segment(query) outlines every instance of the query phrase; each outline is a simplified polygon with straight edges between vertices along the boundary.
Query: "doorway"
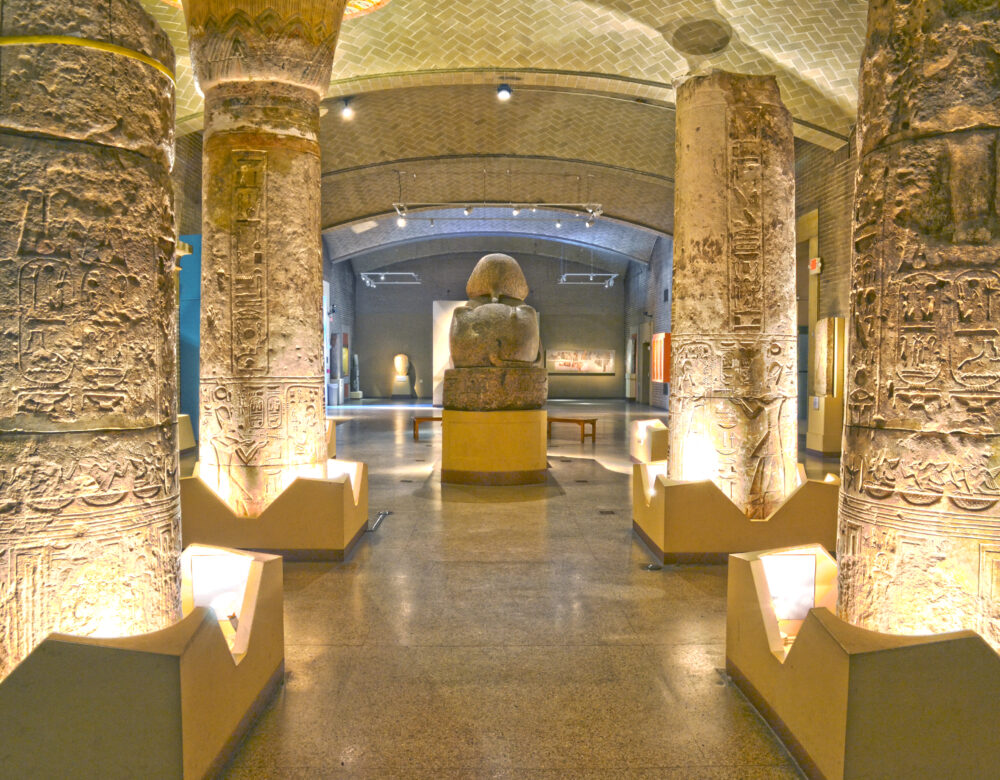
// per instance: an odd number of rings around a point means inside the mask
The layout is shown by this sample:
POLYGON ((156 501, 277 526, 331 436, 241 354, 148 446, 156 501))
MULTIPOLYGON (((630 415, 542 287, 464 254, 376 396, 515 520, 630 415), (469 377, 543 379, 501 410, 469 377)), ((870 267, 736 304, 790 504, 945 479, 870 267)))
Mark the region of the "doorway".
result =
POLYGON ((649 405, 651 397, 651 341, 644 341, 642 345, 641 356, 642 354, 638 399, 639 403, 649 405))

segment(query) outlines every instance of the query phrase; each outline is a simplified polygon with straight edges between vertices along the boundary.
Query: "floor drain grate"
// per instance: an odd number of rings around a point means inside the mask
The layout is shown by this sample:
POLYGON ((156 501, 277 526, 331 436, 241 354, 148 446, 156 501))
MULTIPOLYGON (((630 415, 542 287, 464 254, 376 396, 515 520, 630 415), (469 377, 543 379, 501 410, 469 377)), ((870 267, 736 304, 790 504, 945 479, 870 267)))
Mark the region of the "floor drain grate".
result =
POLYGON ((602 515, 614 515, 616 514, 614 510, 599 510, 599 514, 602 515))
POLYGON ((578 479, 574 481, 579 484, 589 484, 589 480, 585 479, 578 479))
POLYGON ((561 457, 560 462, 566 463, 570 463, 574 460, 570 458, 562 458, 561 457))
POLYGON ((411 479, 400 479, 401 483, 413 483, 413 480, 411 479))

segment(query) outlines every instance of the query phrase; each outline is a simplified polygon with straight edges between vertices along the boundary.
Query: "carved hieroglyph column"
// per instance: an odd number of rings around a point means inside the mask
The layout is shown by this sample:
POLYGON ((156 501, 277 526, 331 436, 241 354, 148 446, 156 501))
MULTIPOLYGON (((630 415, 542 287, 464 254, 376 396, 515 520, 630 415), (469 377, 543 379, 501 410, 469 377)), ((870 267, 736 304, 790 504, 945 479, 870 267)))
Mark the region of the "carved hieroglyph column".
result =
POLYGON ((205 99, 200 420, 200 474, 238 515, 256 517, 298 476, 326 476, 325 403, 322 345, 322 269, 320 235, 320 200, 319 103, 327 88, 345 0, 189 0, 185 5, 194 64, 205 99))
POLYGON ((794 153, 791 117, 782 104, 775 78, 717 72, 685 81, 677 92, 674 290, 670 403, 670 476, 678 480, 712 479, 750 518, 763 518, 775 509, 794 487, 797 451, 794 228, 794 153))
POLYGON ((0 0, 0 297, 0 679, 52 630, 82 635, 123 635, 158 629, 179 617, 179 518, 176 430, 176 309, 172 189, 169 172, 173 156, 173 52, 166 37, 135 0, 83 4, 72 0, 0 0))
POLYGON ((1000 146, 1000 96, 996 60, 1000 42, 1000 7, 994 2, 945 3, 940 0, 884 1, 871 4, 867 45, 861 69, 859 123, 860 162, 855 202, 850 345, 838 545, 840 613, 846 620, 872 629, 902 633, 940 632, 964 627, 977 630, 1000 649, 1000 322, 1000 146))

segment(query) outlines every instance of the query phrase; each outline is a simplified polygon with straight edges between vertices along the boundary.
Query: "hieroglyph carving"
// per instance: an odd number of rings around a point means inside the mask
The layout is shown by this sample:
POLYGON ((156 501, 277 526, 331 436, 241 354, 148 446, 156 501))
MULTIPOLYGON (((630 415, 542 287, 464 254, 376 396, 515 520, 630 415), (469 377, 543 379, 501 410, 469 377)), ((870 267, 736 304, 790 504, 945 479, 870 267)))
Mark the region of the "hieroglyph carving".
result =
POLYGON ((765 518, 781 504, 795 485, 796 423, 796 362, 793 242, 792 233, 794 191, 790 118, 780 103, 774 80, 723 73, 689 79, 678 93, 677 182, 671 385, 671 476, 680 479, 711 479, 751 518, 765 518))
MULTIPOLYGON (((169 174, 171 138, 163 128, 173 113, 173 85, 165 73, 124 55, 87 47, 39 43, 0 48, 0 680, 53 630, 82 635, 124 635, 160 629, 179 617, 179 520, 175 374, 177 333, 172 190, 169 174)), ((0 0, 5 36, 42 36, 68 33, 52 22, 115 33, 116 45, 136 48, 171 67, 174 60, 166 38, 137 3, 81 4, 58 0, 9 8, 0 0)))
POLYGON ((730 263, 729 274, 730 326, 735 333, 759 333, 763 324, 763 252, 762 157, 761 130, 762 108, 757 106, 741 106, 728 109, 726 123, 730 133, 728 156, 728 232, 730 263))
POLYGON ((266 211, 265 188, 267 172, 267 158, 264 152, 241 151, 234 153, 233 167, 236 180, 233 184, 233 220, 232 247, 230 251, 232 288, 230 295, 232 346, 232 370, 234 375, 263 376, 267 374, 268 363, 267 334, 268 287, 267 258, 265 251, 266 211))
POLYGON ((1000 541, 1000 352, 1000 214, 997 194, 1000 115, 994 51, 1000 46, 1000 9, 994 4, 946 4, 884 2, 870 11, 870 37, 862 67, 860 161, 855 202, 847 408, 839 539, 841 614, 850 621, 874 629, 907 633, 973 628, 1000 649, 997 552, 1000 541))

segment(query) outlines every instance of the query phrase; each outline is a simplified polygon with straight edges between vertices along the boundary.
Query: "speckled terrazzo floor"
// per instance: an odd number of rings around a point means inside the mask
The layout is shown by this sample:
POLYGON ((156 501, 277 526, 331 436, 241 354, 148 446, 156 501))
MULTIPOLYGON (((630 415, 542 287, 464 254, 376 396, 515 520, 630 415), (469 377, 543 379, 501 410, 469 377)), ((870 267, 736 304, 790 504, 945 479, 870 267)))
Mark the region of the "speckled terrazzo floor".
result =
MULTIPOLYGON (((551 483, 531 489, 440 488, 440 426, 424 426, 419 444, 411 438, 412 405, 369 404, 331 408, 331 415, 346 419, 338 427, 338 456, 369 463, 371 515, 382 509, 393 512, 344 564, 286 563, 285 572, 286 682, 225 771, 228 778, 490 778, 796 778, 800 775, 778 741, 724 674, 725 566, 676 566, 648 572, 649 558, 632 534, 626 432, 630 420, 664 415, 663 411, 617 402, 551 402, 550 413, 599 417, 597 443, 580 444, 576 426, 555 426, 549 452, 551 483)), ((819 461, 809 464, 810 473, 831 466, 819 461)))

